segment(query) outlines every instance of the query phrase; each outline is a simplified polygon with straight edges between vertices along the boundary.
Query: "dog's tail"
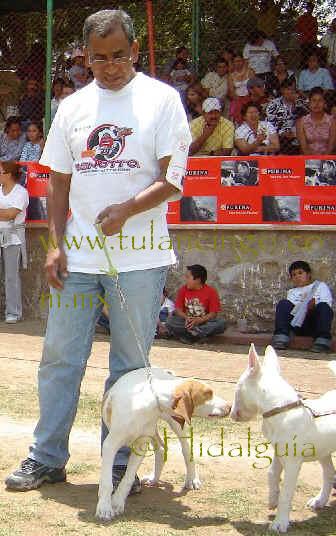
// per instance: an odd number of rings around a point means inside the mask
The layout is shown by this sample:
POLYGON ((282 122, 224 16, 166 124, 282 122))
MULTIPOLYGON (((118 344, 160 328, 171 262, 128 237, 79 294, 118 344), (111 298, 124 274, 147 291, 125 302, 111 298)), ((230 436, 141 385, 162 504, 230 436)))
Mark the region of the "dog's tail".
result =
POLYGON ((336 375, 336 361, 331 361, 329 364, 329 368, 332 370, 335 375, 336 375))

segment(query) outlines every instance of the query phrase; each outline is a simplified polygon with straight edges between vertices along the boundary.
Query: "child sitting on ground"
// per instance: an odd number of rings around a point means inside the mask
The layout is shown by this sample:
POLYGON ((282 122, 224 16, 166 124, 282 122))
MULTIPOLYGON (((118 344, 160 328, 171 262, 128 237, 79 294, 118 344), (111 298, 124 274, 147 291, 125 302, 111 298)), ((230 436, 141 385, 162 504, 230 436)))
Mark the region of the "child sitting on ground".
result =
POLYGON ((291 329, 295 334, 313 337, 314 341, 311 351, 316 352, 324 352, 330 350, 331 346, 331 325, 333 316, 332 305, 332 296, 329 287, 323 282, 316 280, 312 282, 311 269, 308 263, 304 261, 294 261, 289 268, 289 275, 294 287, 287 292, 287 299, 282 300, 278 303, 276 308, 275 329, 272 341, 274 348, 279 349, 286 349, 289 345, 291 329))
POLYGON ((156 332, 156 338, 165 337, 167 333, 166 323, 168 319, 173 313, 175 309, 175 305, 173 301, 169 297, 166 288, 164 287, 161 298, 161 304, 158 322, 156 332))
POLYGON ((185 278, 186 285, 180 288, 178 292, 175 304, 176 309, 173 315, 168 318, 166 326, 169 334, 177 338, 184 343, 203 341, 209 336, 216 334, 223 333, 225 328, 224 320, 221 318, 217 318, 217 313, 221 310, 219 297, 217 292, 213 287, 206 285, 207 275, 207 270, 201 265, 196 264, 187 267, 185 278))

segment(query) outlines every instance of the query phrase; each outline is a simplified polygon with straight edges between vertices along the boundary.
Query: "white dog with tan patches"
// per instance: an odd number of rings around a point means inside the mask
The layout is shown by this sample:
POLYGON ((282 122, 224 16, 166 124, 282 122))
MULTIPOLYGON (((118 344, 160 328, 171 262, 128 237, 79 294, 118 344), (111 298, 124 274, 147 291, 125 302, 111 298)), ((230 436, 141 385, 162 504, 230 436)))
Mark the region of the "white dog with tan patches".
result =
POLYGON ((191 416, 206 417, 227 417, 231 409, 226 401, 215 395, 210 387, 202 382, 193 379, 187 380, 174 376, 171 372, 152 367, 152 383, 148 380, 145 369, 137 369, 122 376, 104 396, 102 411, 102 418, 110 431, 102 446, 102 465, 96 516, 103 520, 109 520, 124 512, 125 502, 139 467, 147 451, 148 441, 152 442, 155 453, 155 473, 146 478, 147 482, 153 485, 158 483, 164 463, 164 449, 157 428, 157 423, 160 418, 167 421, 180 440, 186 467, 186 476, 185 487, 189 489, 199 489, 200 483, 195 465, 191 459, 188 441, 181 435, 184 422, 191 424, 191 416), (116 452, 124 445, 133 446, 125 474, 113 496, 112 469, 116 452))
MULTIPOLYGON (((247 370, 241 376, 237 384, 231 416, 235 421, 248 421, 259 415, 263 416, 263 433, 273 446, 278 455, 274 456, 269 472, 269 508, 277 508, 277 513, 270 529, 283 533, 287 532, 291 505, 299 472, 303 462, 319 460, 323 473, 323 484, 319 494, 308 502, 308 506, 314 509, 322 508, 327 504, 333 484, 335 472, 331 456, 336 450, 336 390, 328 392, 317 400, 302 400, 294 389, 281 377, 278 358, 272 346, 267 347, 262 365, 253 345, 251 345, 247 370), (280 477, 284 470, 284 480, 280 491, 280 477)), ((332 363, 330 367, 336 375, 336 364, 332 363)))

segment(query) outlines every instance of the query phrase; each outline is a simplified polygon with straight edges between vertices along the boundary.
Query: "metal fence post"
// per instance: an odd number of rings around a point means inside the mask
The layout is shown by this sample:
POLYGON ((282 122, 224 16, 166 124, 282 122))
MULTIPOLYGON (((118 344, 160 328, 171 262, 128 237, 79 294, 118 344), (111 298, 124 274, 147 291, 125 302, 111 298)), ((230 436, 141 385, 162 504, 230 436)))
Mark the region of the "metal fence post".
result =
POLYGON ((52 74, 51 72, 52 68, 52 41, 53 19, 53 0, 47 0, 47 35, 46 58, 46 74, 45 79, 46 83, 45 90, 45 136, 48 132, 50 127, 51 119, 51 96, 52 74))
POLYGON ((192 59, 196 74, 198 74, 199 68, 199 46, 200 24, 200 0, 193 0, 192 7, 192 59))

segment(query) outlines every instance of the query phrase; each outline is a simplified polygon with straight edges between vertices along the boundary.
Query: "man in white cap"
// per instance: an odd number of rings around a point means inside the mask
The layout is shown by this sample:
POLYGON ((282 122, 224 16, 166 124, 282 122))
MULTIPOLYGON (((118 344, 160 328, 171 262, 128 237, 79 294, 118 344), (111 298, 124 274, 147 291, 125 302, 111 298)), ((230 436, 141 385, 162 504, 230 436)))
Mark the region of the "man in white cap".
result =
POLYGON ((221 116, 221 106, 220 101, 216 98, 210 97, 204 100, 202 107, 203 115, 191 121, 190 126, 193 141, 190 147, 189 154, 195 156, 209 156, 230 155, 232 151, 234 142, 234 126, 232 122, 221 116))

